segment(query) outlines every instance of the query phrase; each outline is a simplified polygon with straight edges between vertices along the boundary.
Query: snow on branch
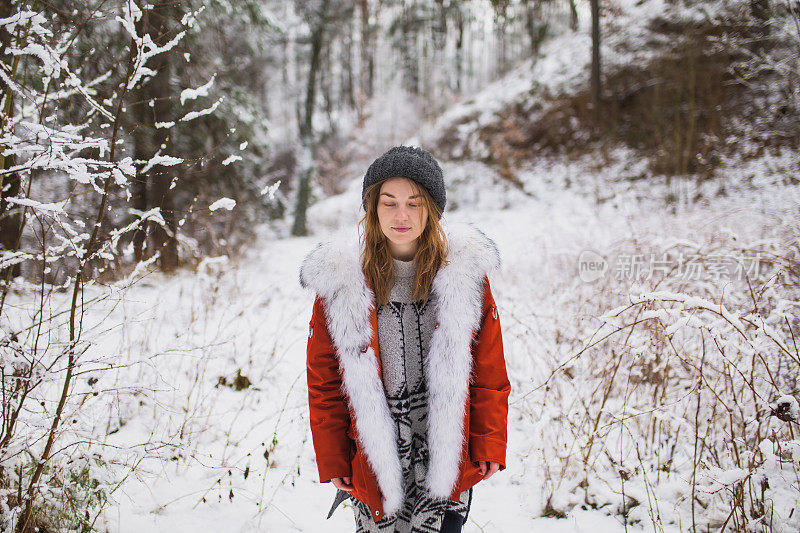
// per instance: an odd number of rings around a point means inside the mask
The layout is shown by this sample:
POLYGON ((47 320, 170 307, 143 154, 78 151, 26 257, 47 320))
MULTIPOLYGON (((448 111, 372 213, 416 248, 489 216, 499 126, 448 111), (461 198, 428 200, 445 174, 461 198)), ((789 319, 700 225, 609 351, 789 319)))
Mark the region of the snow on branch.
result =
POLYGON ((50 215, 65 214, 64 207, 70 200, 65 200, 61 202, 53 203, 43 203, 27 198, 8 197, 6 199, 9 203, 27 207, 35 211, 45 214, 50 215))
POLYGON ((185 161, 181 158, 166 155, 162 155, 159 153, 149 160, 140 171, 142 174, 147 172, 157 165, 168 166, 172 166, 177 165, 185 161))
POLYGON ((116 246, 123 235, 138 228, 146 221, 152 221, 163 226, 167 226, 161 213, 160 208, 157 207, 144 212, 132 209, 128 211, 138 216, 136 220, 123 227, 115 229, 110 232, 111 239, 109 244, 112 248, 116 246))
POLYGON ((0 251, 0 270, 2 270, 23 262, 34 257, 32 254, 20 251, 4 251, 0 251))
POLYGON ((180 99, 181 105, 184 105, 187 100, 193 100, 199 97, 207 96, 210 88, 213 84, 216 77, 216 73, 207 83, 195 89, 185 89, 181 92, 180 99))
POLYGON ((218 107, 222 101, 224 97, 220 97, 212 106, 203 110, 199 111, 194 111, 187 113, 184 117, 179 120, 186 122, 193 120, 201 116, 208 115, 214 112, 218 107))
POLYGON ((268 185, 261 189, 260 194, 262 196, 267 196, 269 200, 274 200, 276 192, 280 186, 282 180, 278 180, 275 184, 268 185))
POLYGON ((230 198, 224 197, 212 203, 209 207, 209 211, 215 211, 219 209, 224 209, 229 211, 233 209, 236 205, 236 201, 230 198))
POLYGON ((161 47, 155 44, 149 34, 139 35, 134 24, 142 15, 141 10, 130 1, 128 6, 123 9, 123 17, 117 16, 116 19, 129 34, 135 44, 136 56, 134 60, 134 70, 127 83, 127 90, 131 90, 139 84, 145 76, 153 75, 154 71, 146 67, 146 63, 155 56, 168 52, 174 48, 183 38, 187 34, 185 30, 181 31, 161 47))

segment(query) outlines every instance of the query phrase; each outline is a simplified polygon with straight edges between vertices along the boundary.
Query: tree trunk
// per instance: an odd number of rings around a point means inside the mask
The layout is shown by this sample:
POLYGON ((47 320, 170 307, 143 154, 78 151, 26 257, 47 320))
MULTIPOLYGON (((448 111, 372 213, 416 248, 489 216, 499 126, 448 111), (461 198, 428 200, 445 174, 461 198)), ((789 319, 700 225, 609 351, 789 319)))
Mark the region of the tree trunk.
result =
POLYGON ((406 90, 412 94, 419 95, 419 71, 418 58, 416 53, 417 47, 417 39, 418 33, 416 15, 415 0, 408 0, 404 0, 400 26, 401 30, 400 40, 398 46, 401 55, 403 76, 403 85, 406 90))
POLYGON ((599 112, 601 101, 601 69, 600 46, 600 13, 599 0, 590 0, 591 6, 592 28, 592 46, 591 69, 591 95, 593 108, 595 113, 599 112))
POLYGON ((342 101, 346 101, 349 109, 356 109, 355 90, 355 78, 353 64, 353 30, 354 32, 352 19, 348 19, 346 23, 347 31, 344 40, 345 51, 344 56, 343 78, 342 82, 343 92, 343 96, 340 100, 340 107, 342 101))
MULTIPOLYGON (((21 186, 21 179, 19 173, 5 173, 16 164, 14 155, 4 156, 2 154, 6 147, 0 144, 0 201, 0 250, 15 251, 19 248, 22 219, 18 208, 14 213, 6 199, 19 194, 21 186)), ((4 133, 10 124, 14 111, 14 96, 12 90, 0 79, 0 130, 4 133)), ((12 63, 19 60, 5 52, 11 44, 11 36, 3 25, 0 29, 0 59, 4 64, 3 68, 7 73, 11 73, 15 70, 12 63)), ((5 269, 0 269, 0 280, 10 279, 20 274, 20 265, 16 264, 5 269)), ((11 14, 13 0, 0 0, 0 18, 8 18, 11 14)))
MULTIPOLYGON (((149 99, 146 88, 138 87, 132 96, 132 101, 129 105, 135 122, 133 128, 134 159, 140 161, 149 159, 154 154, 152 139, 154 133, 152 125, 152 112, 147 104, 149 99)), ((131 195, 130 199, 131 207, 140 213, 147 211, 149 205, 147 191, 147 174, 137 175, 130 184, 131 195)), ((147 232, 147 221, 140 223, 134 231, 132 238, 135 262, 139 262, 145 259, 145 247, 147 232)), ((145 24, 147 20, 147 15, 143 15, 136 23, 137 34, 142 35, 145 30, 145 24)), ((139 215, 134 214, 129 222, 139 219, 139 215)))
POLYGON ((575 0, 569 0, 570 14, 570 27, 572 31, 577 31, 578 27, 578 13, 576 7, 575 0))
POLYGON ((321 59, 327 20, 328 1, 324 1, 317 22, 312 26, 311 43, 311 58, 306 89, 306 97, 302 121, 300 125, 301 148, 300 169, 292 235, 297 236, 307 236, 306 214, 310 199, 311 180, 314 174, 315 142, 313 128, 313 115, 316 97, 316 81, 321 59))
POLYGON ((314 157, 315 149, 313 136, 301 136, 301 140, 300 171, 298 179, 298 188, 296 202, 294 223, 292 229, 292 235, 297 236, 304 236, 308 235, 306 214, 310 200, 311 180, 314 173, 314 157))
POLYGON ((456 80, 456 89, 460 94, 462 91, 462 80, 464 56, 464 15, 459 7, 457 14, 456 23, 457 28, 456 41, 456 72, 455 76, 456 80))
MULTIPOLYGON (((147 210, 148 203, 147 190, 147 178, 144 174, 132 180, 131 187, 131 204, 133 208, 139 212, 143 212, 147 210)), ((134 258, 136 262, 140 262, 145 258, 144 253, 144 245, 146 240, 147 230, 147 221, 140 223, 134 231, 133 238, 134 258)), ((148 151, 143 151, 140 147, 144 142, 139 138, 144 136, 138 132, 145 130, 143 122, 138 122, 139 126, 134 136, 135 151, 138 157, 138 153, 151 153, 148 151)), ((139 218, 137 214, 133 216, 139 218)))
MULTIPOLYGON (((285 105, 278 105, 273 108, 277 108, 276 114, 280 114, 278 117, 282 124, 287 124, 291 123, 292 116, 290 102, 297 102, 293 92, 290 87, 291 83, 289 77, 290 62, 292 61, 294 50, 294 46, 290 47, 290 42, 292 42, 292 35, 288 34, 280 38, 281 62, 281 71, 282 99, 285 105)), ((282 14, 286 18, 286 11, 282 14)))
MULTIPOLYGON (((135 193, 139 193, 139 198, 134 200, 134 206, 150 208, 158 207, 164 220, 166 227, 158 223, 148 223, 146 228, 149 256, 160 251, 159 264, 163 271, 170 271, 176 268, 179 262, 176 233, 177 227, 174 210, 174 201, 171 187, 175 173, 172 167, 156 165, 144 175, 140 176, 141 181, 134 188, 135 193)), ((143 142, 143 147, 152 150, 142 154, 147 159, 158 153, 166 154, 170 153, 171 141, 168 129, 155 128, 156 122, 168 122, 173 119, 172 114, 170 81, 172 65, 168 54, 159 54, 149 66, 156 71, 152 78, 146 83, 142 91, 142 100, 143 112, 146 116, 144 135, 149 135, 150 142, 143 142)), ((145 10, 142 16, 143 29, 157 45, 162 45, 169 40, 167 21, 172 14, 172 7, 159 7, 145 10)), ((140 241, 140 247, 144 242, 144 237, 140 234, 133 237, 140 241)))
POLYGON ((538 55, 540 47, 545 38, 547 33, 548 25, 541 11, 541 0, 525 1, 526 24, 526 28, 529 38, 530 54, 534 56, 538 55))
POLYGON ((496 64, 494 76, 503 76, 507 71, 507 40, 505 35, 508 22, 507 15, 507 5, 503 4, 496 7, 496 15, 494 21, 495 40, 498 44, 496 64))
MULTIPOLYGON (((370 22, 370 13, 369 0, 360 0, 359 4, 360 10, 360 91, 363 99, 368 99, 373 96, 374 84, 374 57, 373 32, 370 22)), ((360 116, 363 112, 363 103, 359 103, 360 116)))
MULTIPOLYGON (((430 17, 430 25, 432 44, 431 59, 426 69, 428 74, 424 77, 430 78, 429 89, 433 91, 430 100, 438 106, 441 105, 441 96, 451 89, 452 67, 445 59, 448 34, 447 11, 442 0, 436 0, 436 10, 435 17, 430 17)), ((434 112, 438 112, 437 106, 434 112)))
POLYGON ((475 46, 474 27, 472 21, 468 19, 465 24, 466 36, 465 58, 466 64, 466 73, 464 77, 464 81, 466 85, 466 92, 470 92, 476 89, 479 84, 476 78, 480 76, 480 70, 476 76, 475 46))
POLYGON ((331 50, 333 47, 333 41, 331 45, 323 49, 320 64, 318 68, 319 76, 319 87, 321 92, 322 104, 328 119, 328 131, 334 131, 336 127, 333 110, 334 106, 335 92, 332 86, 335 79, 332 72, 332 65, 331 50))
POLYGON ((435 51, 441 51, 445 48, 447 32, 447 14, 442 0, 436 0, 438 24, 432 25, 432 37, 435 51))

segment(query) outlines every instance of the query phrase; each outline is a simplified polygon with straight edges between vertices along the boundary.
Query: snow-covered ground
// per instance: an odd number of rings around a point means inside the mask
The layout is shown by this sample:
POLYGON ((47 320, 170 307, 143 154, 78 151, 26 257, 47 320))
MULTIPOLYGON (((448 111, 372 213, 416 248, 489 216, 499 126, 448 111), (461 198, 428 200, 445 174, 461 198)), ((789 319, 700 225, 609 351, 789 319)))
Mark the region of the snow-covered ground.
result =
MULTIPOLYGON (((154 272, 124 290, 90 287, 84 297, 101 299, 86 306, 83 337, 92 343, 82 359, 67 417, 69 429, 58 442, 57 464, 90 462, 92 475, 103 482, 110 502, 96 525, 110 531, 347 531, 353 529, 352 511, 341 507, 329 521, 324 520, 335 491, 330 484, 318 484, 308 422, 305 376, 305 347, 313 295, 302 290, 296 278, 302 256, 331 232, 318 226, 316 236, 278 240, 265 234, 241 261, 208 260, 197 270, 168 277, 154 272), (241 391, 231 386, 239 373, 250 381, 241 391)), ((446 215, 446 221, 472 221, 499 244, 503 266, 491 279, 501 314, 511 384, 508 469, 476 487, 467 531, 623 531, 622 516, 569 503, 572 485, 558 486, 550 469, 559 439, 551 440, 545 427, 565 404, 555 400, 543 414, 530 411, 547 403, 542 386, 552 370, 576 351, 569 343, 558 343, 556 329, 568 328, 587 311, 578 306, 588 302, 596 287, 579 279, 578 256, 587 249, 607 257, 620 251, 620 243, 707 242, 732 234, 747 242, 761 239, 800 203, 797 188, 718 200, 673 211, 658 201, 659 187, 640 185, 638 191, 607 180, 602 184, 615 199, 597 204, 592 194, 556 186, 553 172, 525 176, 528 183, 541 183, 535 195, 516 200, 507 210, 482 209, 479 203, 446 215), (567 519, 541 518, 550 493, 570 510, 567 519), (635 201, 646 190, 652 201, 635 201)), ((686 529, 686 517, 678 510, 661 509, 665 531, 686 529)), ((349 193, 327 200, 341 210, 359 209, 349 193)), ((12 304, 27 307, 28 295, 15 295, 12 304)), ((66 304, 66 295, 53 296, 54 310, 66 304)), ((586 184, 602 179, 588 174, 576 177, 586 184)), ((51 342, 58 343, 63 327, 52 331, 51 342)), ((633 527, 650 529, 646 520, 633 527)))

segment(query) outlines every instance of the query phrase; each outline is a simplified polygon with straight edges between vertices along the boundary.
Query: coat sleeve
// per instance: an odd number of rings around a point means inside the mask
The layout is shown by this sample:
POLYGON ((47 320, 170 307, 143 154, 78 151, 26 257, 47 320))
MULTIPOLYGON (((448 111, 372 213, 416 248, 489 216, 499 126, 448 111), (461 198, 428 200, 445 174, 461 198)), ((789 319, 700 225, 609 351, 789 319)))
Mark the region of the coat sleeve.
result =
POLYGON ((338 360, 330 337, 324 312, 322 298, 317 295, 313 308, 312 316, 309 326, 309 336, 307 348, 307 376, 310 423, 320 482, 327 482, 334 478, 351 476, 351 441, 347 434, 350 421, 346 400, 342 390, 342 382, 338 360))
POLYGON ((510 383, 507 375, 499 317, 489 284, 488 277, 485 277, 484 286, 482 316, 478 331, 473 342, 473 368, 470 386, 470 419, 469 436, 470 456, 472 461, 483 461, 500 463, 500 470, 505 469, 506 458, 508 401, 510 390, 510 383))

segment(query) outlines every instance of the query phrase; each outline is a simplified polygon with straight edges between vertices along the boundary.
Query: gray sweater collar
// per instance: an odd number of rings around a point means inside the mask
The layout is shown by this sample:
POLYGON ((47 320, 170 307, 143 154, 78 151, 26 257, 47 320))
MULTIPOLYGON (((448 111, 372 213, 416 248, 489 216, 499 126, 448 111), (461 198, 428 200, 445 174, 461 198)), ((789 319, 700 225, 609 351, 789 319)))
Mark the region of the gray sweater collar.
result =
POLYGON ((403 261, 393 258, 395 279, 401 279, 410 278, 414 276, 415 272, 415 266, 413 260, 409 261, 403 261))

